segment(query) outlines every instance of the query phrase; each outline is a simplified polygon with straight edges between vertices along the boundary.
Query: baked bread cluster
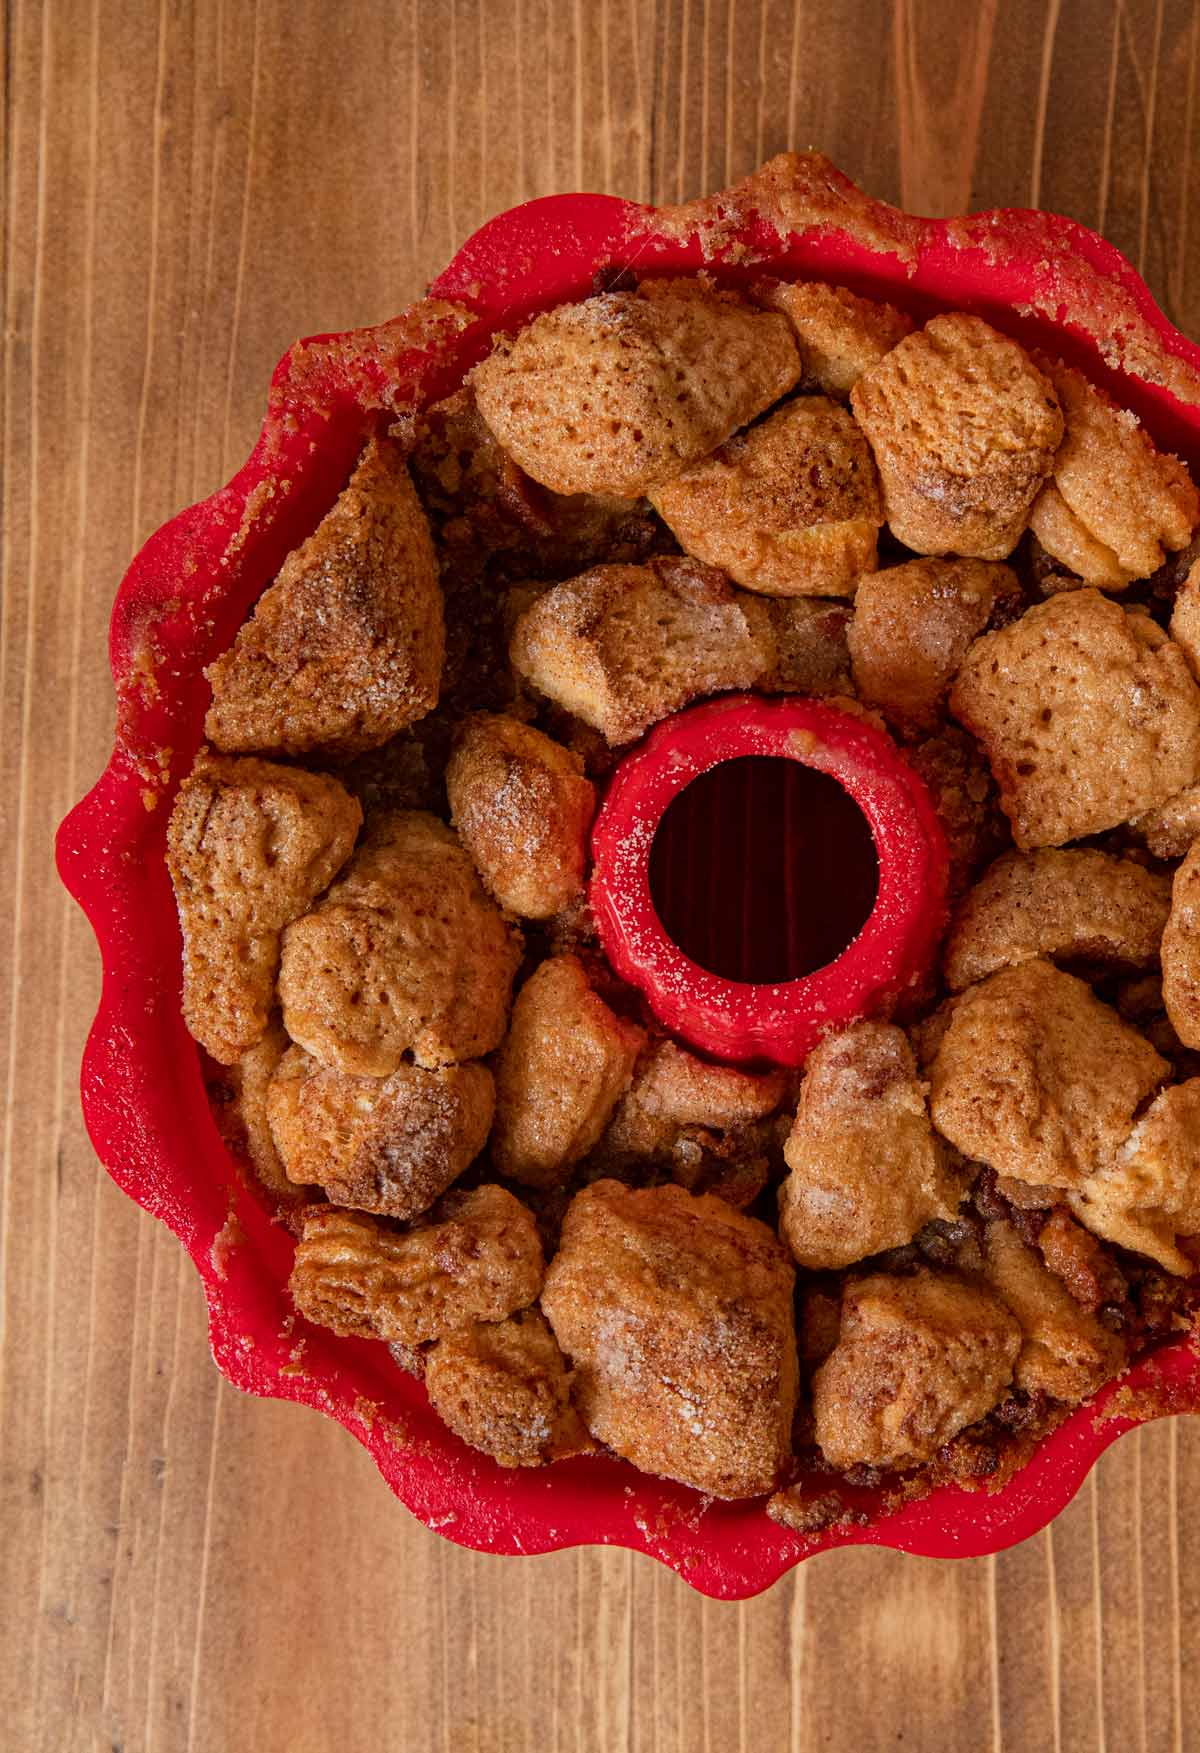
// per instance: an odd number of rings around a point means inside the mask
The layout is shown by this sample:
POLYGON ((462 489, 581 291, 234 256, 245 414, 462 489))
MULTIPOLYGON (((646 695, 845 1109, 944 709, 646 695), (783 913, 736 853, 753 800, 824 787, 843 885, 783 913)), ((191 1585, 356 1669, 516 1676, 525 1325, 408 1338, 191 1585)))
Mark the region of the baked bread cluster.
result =
POLYGON ((958 311, 924 323, 835 286, 763 282, 731 292, 700 276, 629 283, 546 313, 497 342, 460 391, 426 413, 370 435, 346 487, 213 665, 205 744, 177 793, 166 849, 183 934, 183 1016, 204 1051, 220 1121, 296 1246, 290 1293, 305 1319, 388 1346, 458 1437, 512 1468, 603 1450, 716 1498, 765 1497, 775 1518, 804 1531, 847 1511, 836 1483, 1002 1481, 1043 1433, 1153 1342, 1189 1322, 1200 1243, 1200 563, 1191 565, 1200 499, 1185 467, 1081 373, 958 311), (895 1010, 828 1031, 801 1072, 711 1063, 668 1037, 601 957, 585 898, 596 795, 622 750, 670 713, 725 690, 821 695, 886 726, 928 786, 950 845, 953 904, 934 977, 895 1010))

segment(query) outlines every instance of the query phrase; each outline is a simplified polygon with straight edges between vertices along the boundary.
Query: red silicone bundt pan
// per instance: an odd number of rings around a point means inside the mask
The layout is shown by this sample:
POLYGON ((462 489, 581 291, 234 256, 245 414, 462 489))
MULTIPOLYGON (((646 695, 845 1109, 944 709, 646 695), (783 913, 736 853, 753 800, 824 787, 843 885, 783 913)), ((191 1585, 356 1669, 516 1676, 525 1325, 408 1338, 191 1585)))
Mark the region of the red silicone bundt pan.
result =
POLYGON ((392 1489, 424 1524, 471 1548, 523 1555, 584 1543, 621 1545, 651 1554, 706 1594, 733 1599, 759 1592, 801 1559, 836 1545, 870 1543, 933 1556, 994 1553, 1043 1527, 1069 1500, 1103 1449, 1137 1420, 1200 1405, 1200 1355, 1184 1340, 1162 1349, 1049 1438, 1021 1474, 996 1494, 945 1488, 888 1516, 878 1495, 861 1494, 869 1521, 802 1538, 771 1523, 760 1502, 717 1504, 609 1459, 576 1460, 540 1471, 504 1471, 451 1436, 380 1344, 338 1338, 295 1317, 285 1288, 293 1246, 220 1141, 207 1104, 199 1054, 180 1020, 180 938, 162 851, 170 799, 199 742, 208 691, 201 669, 226 644, 284 557, 333 503, 368 425, 446 394, 485 350, 492 331, 591 290, 596 273, 630 266, 643 274, 707 269, 724 284, 766 273, 831 280, 903 305, 919 318, 944 307, 966 308, 1081 365, 1137 412, 1160 442, 1200 466, 1200 350, 1171 328, 1128 263, 1100 237, 1060 217, 1015 210, 935 223, 869 200, 818 155, 785 156, 726 194, 683 208, 657 210, 593 194, 553 197, 523 205, 483 226, 415 308, 379 328, 296 343, 273 374, 265 423, 250 459, 227 486, 152 536, 122 581, 110 627, 110 659, 118 700, 117 742, 105 774, 59 829, 58 869, 95 929, 103 961, 103 992, 82 1065, 82 1105, 94 1148, 118 1185, 180 1237, 205 1283, 214 1360, 232 1383, 250 1392, 302 1401, 335 1417, 369 1450, 392 1489))

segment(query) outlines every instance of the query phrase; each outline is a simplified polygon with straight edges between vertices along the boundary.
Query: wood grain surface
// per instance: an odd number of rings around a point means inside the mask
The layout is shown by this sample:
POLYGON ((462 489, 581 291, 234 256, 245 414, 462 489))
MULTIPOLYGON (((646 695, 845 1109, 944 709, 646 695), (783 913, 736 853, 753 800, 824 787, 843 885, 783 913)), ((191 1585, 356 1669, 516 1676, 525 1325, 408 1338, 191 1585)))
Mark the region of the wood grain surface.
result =
POLYGON ((861 1550, 818 1558, 748 1605, 708 1604, 647 1559, 597 1550, 510 1561, 461 1552, 411 1521, 350 1437, 311 1411, 239 1397, 209 1363, 200 1289, 179 1247, 99 1172, 78 1116, 76 1070, 99 985, 90 933, 52 876, 51 831, 104 764, 113 724, 104 635, 112 595, 131 552, 168 514, 222 482, 250 447, 272 363, 295 335, 373 322, 399 310, 485 216, 527 196, 579 187, 674 199, 722 185, 786 145, 819 144, 872 191, 923 211, 1040 203, 1103 229, 1141 269, 1174 321, 1200 333, 1200 178, 1194 178, 1200 15, 1184 0, 664 0, 203 0, 8 0, 5 23, 5 346, 0 903, 4 1067, 0 1745, 17 1753, 325 1753, 329 1750, 688 1750, 1159 1750, 1199 1746, 1200 1429, 1181 1420, 1122 1441, 1052 1531, 997 1559, 950 1565, 861 1550))

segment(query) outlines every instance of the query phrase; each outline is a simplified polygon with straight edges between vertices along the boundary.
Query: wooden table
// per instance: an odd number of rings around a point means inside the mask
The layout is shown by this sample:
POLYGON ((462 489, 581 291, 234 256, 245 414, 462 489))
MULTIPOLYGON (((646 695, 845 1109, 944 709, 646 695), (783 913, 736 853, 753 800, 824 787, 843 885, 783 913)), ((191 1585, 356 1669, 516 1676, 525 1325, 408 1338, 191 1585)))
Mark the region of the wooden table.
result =
POLYGON ((75 1075, 99 980, 90 934, 51 873, 52 828, 104 764, 113 718, 103 645, 110 600, 129 555, 168 514, 222 482, 250 446, 272 362, 295 335, 377 321, 402 307, 483 217, 529 195, 581 187, 676 199, 724 184, 784 145, 818 143, 871 190, 925 212, 1039 203, 1103 229, 1140 267, 1175 322, 1200 333, 1200 186, 1193 186, 1200 15, 1181 0, 905 0, 813 6, 758 0, 472 0, 129 4, 129 0, 15 0, 9 9, 5 552, 0 753, 7 828, 0 842, 7 1120, 4 1180, 3 1527, 0 1539, 0 1744, 16 1753, 221 1753, 348 1750, 751 1750, 1143 1749, 1200 1746, 1200 1535, 1189 1492, 1200 1487, 1200 1428, 1186 1421, 1150 1429, 1113 1450, 1055 1529, 998 1559, 948 1565, 863 1550, 821 1557, 743 1607, 707 1603, 645 1558, 594 1550, 509 1562, 456 1550, 409 1519, 348 1435, 310 1411, 238 1397, 210 1366, 199 1286, 179 1247, 99 1173, 78 1116, 75 1075))

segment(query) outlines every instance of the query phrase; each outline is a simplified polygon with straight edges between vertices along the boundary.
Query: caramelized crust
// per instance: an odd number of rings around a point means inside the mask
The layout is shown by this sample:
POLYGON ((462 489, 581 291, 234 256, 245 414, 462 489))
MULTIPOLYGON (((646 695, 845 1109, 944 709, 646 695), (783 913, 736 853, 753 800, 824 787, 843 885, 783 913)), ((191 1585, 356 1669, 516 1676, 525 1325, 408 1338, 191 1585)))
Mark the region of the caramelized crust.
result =
POLYGON ((1193 845, 1174 875, 1169 915, 1162 939, 1163 998, 1167 1014, 1181 1042, 1190 1047, 1200 1047, 1200 842, 1193 845))
POLYGON ((917 552, 1002 560, 1012 552, 1026 524, 1029 508, 1050 468, 1064 427, 1052 386, 1019 346, 976 317, 954 313, 935 317, 921 331, 906 338, 860 376, 851 393, 851 405, 871 445, 881 477, 887 521, 898 539, 917 552))
POLYGON ((544 1257, 533 1216, 510 1192, 491 1183, 455 1199, 452 1216, 402 1233, 382 1226, 375 1218, 327 1204, 306 1210, 289 1285, 296 1308, 303 1316, 344 1336, 376 1338, 406 1346, 422 1345, 477 1321, 498 1321, 530 1304, 538 1295, 544 1276, 544 1257))
POLYGON ((379 746, 437 705, 444 649, 443 607, 430 531, 400 452, 392 441, 372 439, 344 491, 311 537, 290 555, 229 649, 205 671, 214 691, 205 731, 214 745, 226 751, 260 750, 295 755, 313 751, 346 756, 379 746))
POLYGON ((619 1018, 591 988, 581 962, 572 954, 544 960, 523 986, 514 1005, 511 1028, 500 1053, 497 1075, 497 1108, 492 1153, 498 1172, 529 1185, 548 1188, 564 1180, 570 1169, 596 1144, 628 1083, 644 1036, 640 1028, 619 1018))
POLYGON ((781 311, 789 320, 799 344, 803 366, 802 390, 817 390, 844 402, 860 376, 912 331, 913 320, 892 305, 860 298, 846 289, 817 282, 761 282, 752 288, 752 295, 759 305, 781 311))
POLYGON ((945 978, 952 991, 958 991, 1007 966, 1038 957, 1082 963, 1091 968, 1125 971, 1154 967, 1170 907, 1171 879, 1145 869, 1141 864, 1091 849, 1043 849, 1029 854, 1009 853, 997 860, 965 898, 951 924, 944 955, 945 978))
POLYGON ((1008 1388, 1022 1344, 1021 1327, 1004 1303, 988 1290, 957 1275, 921 1269, 908 1278, 877 1274, 846 1283, 838 1342, 812 1380, 816 1440, 827 1461, 840 1470, 860 1465, 890 1467, 928 1460, 957 1433, 990 1412, 1008 1388))
POLYGON ((824 1038, 807 1061, 798 1109, 784 1153, 790 1172, 779 1191, 780 1231, 800 1266, 810 1270, 839 1269, 883 1250, 906 1245, 930 1219, 954 1217, 962 1192, 945 1165, 943 1150, 931 1127, 913 1053, 902 1030, 888 1024, 863 1022, 824 1038))
POLYGON ((1097 1237, 1074 1218, 1066 1206, 1055 1206, 1038 1231, 1037 1246, 1048 1269, 1064 1283, 1075 1301, 1088 1312, 1095 1314, 1105 1303, 1122 1301, 1127 1292, 1127 1284, 1116 1262, 1097 1237))
POLYGON ((521 957, 521 940, 483 890, 473 866, 451 831, 433 817, 417 812, 387 812, 374 817, 366 838, 343 876, 316 909, 287 929, 278 984, 287 1033, 325 1065, 346 1073, 383 1077, 395 1072, 406 1052, 427 1067, 481 1056, 498 1046, 506 1027, 511 984, 521 957))
POLYGON ((690 560, 662 559, 643 566, 602 566, 552 587, 518 619, 510 648, 513 664, 540 692, 602 733, 611 745, 632 741, 651 725, 699 696, 750 687, 776 667, 777 652, 768 605, 733 590, 717 571, 690 560))
POLYGON ((507 910, 527 918, 547 918, 561 910, 582 891, 587 837, 595 805, 594 787, 583 775, 582 759, 533 727, 507 716, 478 714, 467 721, 445 773, 452 822, 491 895, 507 910))
POLYGON ((489 1454, 504 1467, 537 1466, 596 1449, 569 1398, 570 1375, 550 1328, 537 1308, 527 1308, 498 1323, 474 1323, 437 1341, 425 1359, 425 1379, 431 1405, 451 1430, 470 1446, 489 1454))
POLYGON ((282 928, 305 912, 349 857, 362 817, 358 803, 333 778, 257 760, 222 757, 202 750, 179 790, 168 825, 166 858, 176 898, 183 938, 183 1016, 190 1032, 217 1061, 232 1064, 263 1036, 272 1010, 282 928))
POLYGON ((352 1076, 325 1067, 295 1046, 285 1056, 271 1082, 267 1103, 271 1132, 291 1181, 320 1185, 332 1203, 409 1220, 427 1210, 483 1149, 491 1125, 495 1103, 492 1074, 476 1061, 432 1070, 405 1063, 386 1078, 352 1076))
POLYGON ((775 650, 774 667, 760 675, 755 686, 764 693, 791 693, 818 697, 853 694, 847 639, 851 610, 848 604, 809 598, 773 598, 764 600, 775 650))
POLYGON ((740 1215, 714 1196, 693 1197, 674 1185, 633 1191, 607 1179, 593 1184, 574 1198, 563 1223, 561 1246, 548 1273, 541 1303, 559 1342, 575 1369, 574 1400, 593 1435, 639 1467, 723 1499, 751 1496, 773 1490, 788 1461, 798 1380, 792 1304, 793 1271, 785 1251, 766 1225, 740 1215))
POLYGON ((1041 960, 1030 960, 992 975, 963 994, 955 1004, 931 1068, 931 1114, 937 1130, 967 1158, 987 1164, 1002 1174, 1038 1187, 1079 1187, 1126 1140, 1139 1106, 1163 1081, 1170 1067, 1146 1040, 1099 1000, 1083 982, 1041 960))
POLYGON ((855 685, 859 696, 908 728, 929 730, 937 727, 948 690, 973 641, 986 630, 999 603, 1010 608, 1021 596, 1018 581, 1009 567, 976 560, 917 559, 860 578, 848 640, 855 685))
POLYGON ((502 446, 531 477, 559 494, 592 493, 637 497, 706 455, 793 387, 800 374, 799 355, 784 317, 754 309, 734 293, 714 292, 695 280, 646 281, 634 292, 612 292, 543 313, 514 337, 500 337, 491 356, 476 368, 473 381, 478 408, 502 446))
POLYGON ((1010 1223, 1001 1220, 988 1223, 984 1240, 984 1271, 988 1282, 1019 1322, 1024 1337, 1013 1371, 1014 1386, 1030 1395, 1043 1394, 1071 1406, 1085 1400, 1124 1365, 1125 1349, 1121 1339, 1080 1306, 1060 1279, 1047 1269, 1036 1252, 1025 1244, 1010 1223))
POLYGON ((614 1156, 654 1157, 669 1150, 680 1131, 691 1126, 723 1131, 750 1125, 771 1115, 782 1101, 787 1084, 784 1073, 752 1074, 734 1067, 703 1061, 668 1039, 660 1041, 638 1066, 630 1088, 613 1117, 604 1142, 614 1156))
POLYGON ((1175 1276, 1190 1277, 1196 1270, 1195 1262, 1178 1247, 1178 1238, 1200 1235, 1200 1079, 1194 1078, 1162 1091, 1115 1154, 1103 1162, 1083 1187, 1070 1195, 1070 1205, 1084 1225, 1110 1242, 1151 1258, 1175 1276))
POLYGON ((908 747, 905 755, 928 788, 946 838, 949 855, 949 893, 951 901, 960 895, 977 873, 1008 842, 1007 827, 999 807, 998 794, 987 765, 974 739, 955 725, 948 724, 936 734, 908 747))
POLYGON ((1200 517, 1200 498, 1184 466, 1175 457, 1159 452, 1132 412, 1118 406, 1073 367, 1043 362, 1065 418, 1065 434, 1054 461, 1053 477, 1030 513, 1030 525, 1044 548, 1059 562, 1094 586, 1118 590, 1154 572, 1164 561, 1164 551, 1185 548, 1200 517))
POLYGON ((884 519, 877 475, 867 442, 847 411, 823 396, 805 396, 792 401, 649 494, 653 504, 688 554, 723 569, 736 584, 771 596, 853 596, 859 575, 875 566, 877 534, 884 519))
POLYGON ((1058 595, 1029 609, 1018 621, 975 642, 962 665, 950 696, 951 711, 984 745, 1017 846, 1022 850, 1065 842, 1104 831, 1166 802, 1200 775, 1200 695, 1182 653, 1144 612, 1126 610, 1094 590, 1082 589, 1058 595))

